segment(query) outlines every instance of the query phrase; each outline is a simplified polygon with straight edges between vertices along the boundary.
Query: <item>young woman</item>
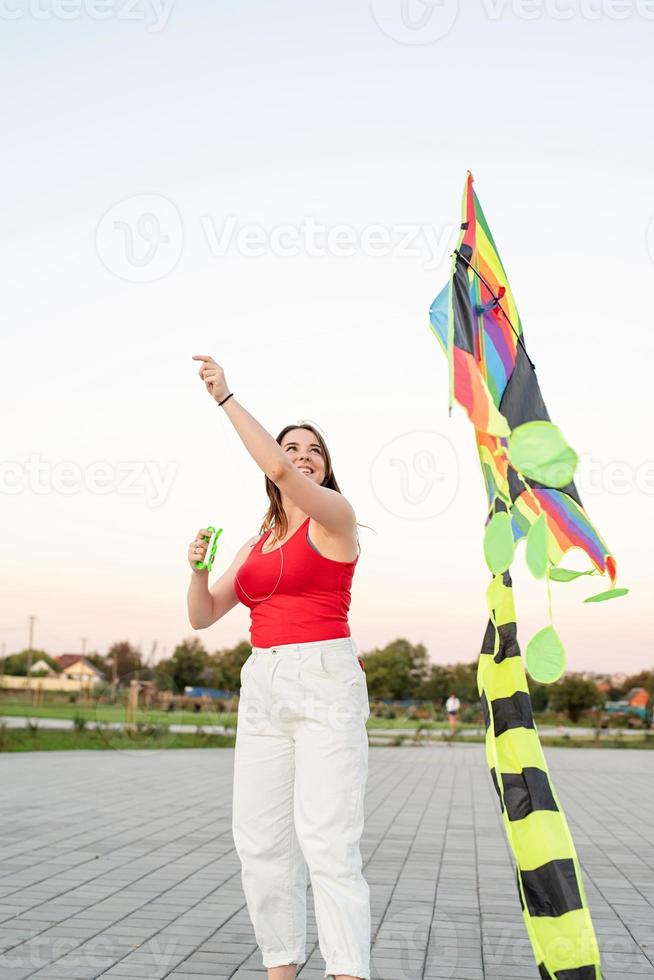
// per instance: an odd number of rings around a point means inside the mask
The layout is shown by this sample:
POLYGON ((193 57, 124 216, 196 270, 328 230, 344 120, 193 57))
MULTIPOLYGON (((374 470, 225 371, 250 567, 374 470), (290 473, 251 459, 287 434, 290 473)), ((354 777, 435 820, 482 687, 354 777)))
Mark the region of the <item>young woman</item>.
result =
POLYGON ((310 425, 286 426, 275 440, 231 394, 221 367, 209 356, 201 355, 200 375, 212 397, 221 405, 253 459, 263 471, 270 504, 259 534, 246 541, 224 573, 209 590, 206 571, 196 571, 194 563, 205 556, 204 528, 189 546, 188 558, 193 572, 188 595, 189 620, 195 629, 210 627, 240 601, 250 608, 252 652, 243 665, 235 751, 232 828, 247 905, 269 980, 295 980, 297 967, 306 960, 306 872, 308 867, 313 892, 320 949, 326 963, 325 977, 337 980, 370 980, 370 890, 363 875, 360 842, 364 818, 363 803, 368 770, 368 740, 365 724, 369 716, 367 685, 347 621, 351 582, 359 555, 355 513, 338 488, 324 440, 310 425))
POLYGON ((448 721, 450 729, 450 733, 454 734, 458 726, 458 715, 460 708, 460 701, 454 693, 451 693, 448 698, 445 705, 448 717, 448 721))

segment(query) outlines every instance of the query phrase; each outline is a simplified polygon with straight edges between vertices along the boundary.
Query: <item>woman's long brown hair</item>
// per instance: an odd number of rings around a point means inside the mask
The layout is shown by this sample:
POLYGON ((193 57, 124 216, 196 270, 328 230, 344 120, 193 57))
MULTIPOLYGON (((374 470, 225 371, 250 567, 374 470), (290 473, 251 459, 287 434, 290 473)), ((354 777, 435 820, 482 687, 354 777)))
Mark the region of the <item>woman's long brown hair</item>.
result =
MULTIPOLYGON (((272 530, 275 540, 281 540, 286 535, 288 528, 288 522, 282 506, 280 489, 265 475, 265 488, 270 504, 261 524, 259 533, 262 534, 272 530)), ((312 424, 305 422, 285 426, 276 437, 277 443, 281 446, 283 438, 289 431, 296 429, 303 429, 312 432, 321 447, 325 463, 325 475, 322 481, 321 485, 342 493, 334 474, 330 454, 325 441, 322 436, 312 424)), ((357 526, 367 527, 367 525, 360 525, 357 521, 357 526)))

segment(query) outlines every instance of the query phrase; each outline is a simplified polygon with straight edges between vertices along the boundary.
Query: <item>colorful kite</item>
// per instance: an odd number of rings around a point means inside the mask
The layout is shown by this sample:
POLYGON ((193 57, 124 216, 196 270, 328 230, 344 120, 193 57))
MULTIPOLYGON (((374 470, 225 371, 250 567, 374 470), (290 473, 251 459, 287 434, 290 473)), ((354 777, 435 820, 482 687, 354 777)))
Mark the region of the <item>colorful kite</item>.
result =
POLYGON ((430 308, 430 323, 449 360, 449 410, 454 399, 462 405, 473 424, 489 503, 484 536, 484 555, 493 577, 486 594, 489 619, 479 658, 477 678, 486 728, 486 757, 516 864, 517 883, 523 916, 542 980, 601 980, 599 952, 578 861, 568 825, 551 780, 535 726, 526 675, 518 643, 510 568, 518 541, 525 538, 527 565, 534 576, 546 579, 550 622, 529 641, 525 655, 527 669, 535 680, 548 684, 560 678, 565 668, 565 651, 552 622, 550 582, 608 573, 612 588, 584 601, 600 601, 623 595, 629 590, 615 588, 616 563, 585 512, 573 481, 577 457, 549 418, 524 341, 522 326, 508 281, 469 174, 466 179, 460 239, 454 252, 450 279, 430 308), (593 567, 581 572, 557 567, 562 555, 577 547, 589 557, 593 567))

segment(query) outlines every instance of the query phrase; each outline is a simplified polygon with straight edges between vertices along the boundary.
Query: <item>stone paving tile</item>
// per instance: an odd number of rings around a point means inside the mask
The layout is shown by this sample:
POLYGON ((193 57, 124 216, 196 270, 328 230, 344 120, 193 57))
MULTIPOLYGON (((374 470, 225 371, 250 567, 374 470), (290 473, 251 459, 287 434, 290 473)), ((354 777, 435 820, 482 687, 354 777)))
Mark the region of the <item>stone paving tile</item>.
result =
MULTIPOLYGON (((9 980, 257 980, 266 980, 241 889, 240 867, 231 836, 231 793, 233 749, 150 752, 0 754, 0 979, 9 980)), ((512 863, 481 744, 445 746, 371 747, 363 850, 366 877, 371 887, 373 934, 372 980, 539 980, 519 906, 512 863)), ((638 750, 548 749, 547 758, 576 842, 602 956, 604 980, 654 980, 654 754, 638 750)), ((324 980, 324 962, 319 951, 312 893, 308 888, 307 961, 298 973, 301 980, 324 980)))

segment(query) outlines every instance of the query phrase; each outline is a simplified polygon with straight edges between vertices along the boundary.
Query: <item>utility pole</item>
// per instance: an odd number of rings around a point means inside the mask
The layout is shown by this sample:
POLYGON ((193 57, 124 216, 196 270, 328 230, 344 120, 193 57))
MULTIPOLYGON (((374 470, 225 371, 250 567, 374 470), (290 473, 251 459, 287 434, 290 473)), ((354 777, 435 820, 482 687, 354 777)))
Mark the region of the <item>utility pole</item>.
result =
POLYGON ((146 711, 149 710, 152 694, 152 676, 154 669, 154 660, 159 640, 155 639, 152 644, 151 651, 146 663, 146 669, 148 676, 147 684, 145 688, 144 700, 144 704, 146 711))
POLYGON ((34 623, 37 617, 34 615, 29 615, 29 636, 28 647, 27 670, 27 677, 26 688, 29 692, 31 685, 32 650, 33 648, 34 623))
POLYGON ((87 640, 86 636, 81 638, 82 650, 82 656, 85 656, 86 650, 86 644, 87 640))

